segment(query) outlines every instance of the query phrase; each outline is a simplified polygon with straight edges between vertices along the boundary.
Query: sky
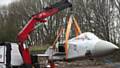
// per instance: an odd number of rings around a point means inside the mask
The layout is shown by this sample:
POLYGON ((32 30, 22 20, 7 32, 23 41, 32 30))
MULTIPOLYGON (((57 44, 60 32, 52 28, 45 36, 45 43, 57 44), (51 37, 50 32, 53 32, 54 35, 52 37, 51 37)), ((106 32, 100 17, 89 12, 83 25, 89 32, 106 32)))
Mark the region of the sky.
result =
POLYGON ((4 6, 9 4, 15 1, 16 0, 1 0, 0 2, 0 6, 4 6))

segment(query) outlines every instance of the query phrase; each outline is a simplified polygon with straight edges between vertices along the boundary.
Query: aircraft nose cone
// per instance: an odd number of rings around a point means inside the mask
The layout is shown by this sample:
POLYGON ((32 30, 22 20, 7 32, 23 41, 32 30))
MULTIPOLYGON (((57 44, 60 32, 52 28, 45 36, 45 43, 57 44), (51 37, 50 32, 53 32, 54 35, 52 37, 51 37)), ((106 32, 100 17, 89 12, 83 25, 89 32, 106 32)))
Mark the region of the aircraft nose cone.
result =
POLYGON ((119 49, 120 48, 113 44, 113 43, 102 40, 98 42, 97 42, 95 46, 95 55, 104 55, 109 54, 114 51, 119 49))

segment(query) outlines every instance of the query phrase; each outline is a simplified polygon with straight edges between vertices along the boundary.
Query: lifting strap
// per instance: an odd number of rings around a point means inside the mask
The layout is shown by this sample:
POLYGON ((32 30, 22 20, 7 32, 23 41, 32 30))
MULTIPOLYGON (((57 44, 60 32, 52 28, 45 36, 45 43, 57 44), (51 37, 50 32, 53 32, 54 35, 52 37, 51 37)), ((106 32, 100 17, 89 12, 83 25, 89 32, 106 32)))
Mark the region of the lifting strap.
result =
MULTIPOLYGON (((65 44, 64 47, 65 47, 65 53, 66 53, 66 61, 68 57, 68 48, 70 47, 68 46, 68 40, 70 35, 70 31, 71 31, 72 23, 75 29, 75 35, 76 35, 76 38, 78 35, 81 34, 81 31, 77 21, 76 19, 74 16, 70 16, 70 17, 69 16, 67 21, 67 29, 66 29, 66 34, 65 34, 65 44)), ((59 33, 57 35, 56 39, 55 40, 54 43, 52 45, 53 48, 55 48, 55 44, 58 40, 62 33, 64 28, 61 25, 59 33)), ((76 39, 77 39, 77 38, 76 39)))
POLYGON ((72 23, 72 19, 70 17, 67 24, 67 26, 65 38, 65 48, 66 58, 67 60, 68 54, 68 40, 70 35, 70 31, 72 23))
POLYGON ((58 33, 56 38, 52 45, 52 46, 55 50, 55 45, 63 31, 64 28, 61 26, 60 28, 60 32, 58 33))
POLYGON ((76 37, 81 33, 81 31, 76 19, 74 16, 70 16, 68 19, 67 24, 66 35, 65 40, 65 44, 64 48, 65 46, 66 59, 67 61, 68 57, 68 48, 69 48, 68 44, 68 40, 70 35, 70 31, 73 23, 75 25, 73 25, 75 29, 75 33, 76 37))
POLYGON ((81 31, 77 21, 75 17, 73 17, 74 23, 73 21, 74 25, 75 31, 76 36, 78 36, 78 34, 81 34, 81 31))

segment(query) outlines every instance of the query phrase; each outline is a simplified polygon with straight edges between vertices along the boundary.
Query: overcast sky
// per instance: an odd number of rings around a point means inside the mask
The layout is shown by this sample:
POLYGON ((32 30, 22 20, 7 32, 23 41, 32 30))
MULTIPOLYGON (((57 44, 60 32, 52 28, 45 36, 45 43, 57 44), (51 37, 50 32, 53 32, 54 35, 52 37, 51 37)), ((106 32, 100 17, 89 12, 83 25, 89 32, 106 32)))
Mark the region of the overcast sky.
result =
POLYGON ((7 5, 16 0, 1 0, 0 2, 0 6, 7 5))

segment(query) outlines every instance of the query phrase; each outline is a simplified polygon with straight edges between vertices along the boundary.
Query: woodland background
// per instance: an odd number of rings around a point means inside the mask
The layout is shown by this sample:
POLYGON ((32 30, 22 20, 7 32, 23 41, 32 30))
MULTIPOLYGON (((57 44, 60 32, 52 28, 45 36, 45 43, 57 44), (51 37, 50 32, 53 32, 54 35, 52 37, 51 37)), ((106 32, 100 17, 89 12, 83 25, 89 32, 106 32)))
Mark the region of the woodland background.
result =
MULTIPOLYGON (((78 23, 80 27, 82 32, 87 32, 89 31, 94 33, 99 37, 102 39, 112 42, 116 44, 120 47, 120 22, 120 0, 71 0, 69 1, 73 4, 73 8, 72 11, 68 9, 66 9, 52 16, 47 18, 48 22, 47 24, 42 25, 42 29, 41 26, 36 29, 35 31, 30 34, 30 39, 29 39, 33 45, 37 45, 40 46, 46 44, 52 44, 56 37, 57 33, 56 33, 59 28, 60 25, 63 24, 64 20, 64 17, 68 16, 66 15, 74 14, 77 18, 79 23, 78 23)), ((21 0, 16 2, 15 2, 8 5, 9 6, 4 6, 0 7, 0 42, 17 42, 16 40, 17 35, 19 32, 25 25, 31 17, 34 14, 38 12, 43 10, 43 8, 44 8, 50 4, 52 4, 59 0, 21 0)))

